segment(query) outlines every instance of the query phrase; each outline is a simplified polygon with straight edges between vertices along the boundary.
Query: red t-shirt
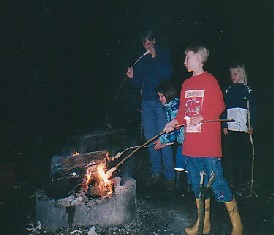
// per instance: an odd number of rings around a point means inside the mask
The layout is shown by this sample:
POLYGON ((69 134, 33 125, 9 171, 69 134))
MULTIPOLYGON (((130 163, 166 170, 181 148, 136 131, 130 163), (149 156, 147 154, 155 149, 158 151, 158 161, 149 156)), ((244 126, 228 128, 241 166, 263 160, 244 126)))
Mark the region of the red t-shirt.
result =
MULTIPOLYGON (((180 105, 178 114, 176 118, 179 123, 186 123, 186 119, 201 114, 204 120, 213 120, 218 119, 225 108, 225 105, 222 92, 218 83, 214 76, 206 72, 199 75, 190 77, 183 82, 180 98, 180 105)), ((221 126, 219 122, 204 122, 206 123, 199 124, 195 126, 187 124, 185 126, 185 139, 183 145, 183 155, 191 157, 222 157, 221 142, 221 126)))

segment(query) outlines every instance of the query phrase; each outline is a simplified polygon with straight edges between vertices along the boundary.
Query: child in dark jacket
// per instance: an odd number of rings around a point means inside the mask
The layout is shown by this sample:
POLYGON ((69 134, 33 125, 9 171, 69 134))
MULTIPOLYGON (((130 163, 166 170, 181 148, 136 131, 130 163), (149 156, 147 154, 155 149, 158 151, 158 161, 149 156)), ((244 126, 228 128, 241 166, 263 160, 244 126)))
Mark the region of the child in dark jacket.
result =
MULTIPOLYGON (((187 173, 186 167, 187 161, 186 157, 182 155, 182 144, 184 140, 184 128, 183 127, 176 129, 172 132, 163 134, 155 143, 154 150, 158 150, 176 141, 178 146, 176 153, 176 168, 175 166, 176 174, 176 187, 177 191, 181 193, 183 189, 183 173, 184 169, 187 173)), ((168 80, 163 82, 159 85, 157 89, 160 102, 164 105, 165 113, 166 111, 167 122, 172 121, 177 116, 180 103, 177 97, 177 93, 174 87, 171 82, 168 80)))
POLYGON ((251 88, 247 84, 247 76, 244 64, 231 65, 230 70, 231 80, 232 84, 225 91, 224 97, 226 105, 226 109, 223 115, 223 118, 228 119, 234 119, 236 122, 226 123, 222 123, 225 147, 224 156, 225 154, 224 169, 225 173, 230 184, 237 192, 243 186, 250 181, 252 156, 252 147, 250 139, 253 134, 253 129, 255 121, 256 109, 255 99, 251 88))

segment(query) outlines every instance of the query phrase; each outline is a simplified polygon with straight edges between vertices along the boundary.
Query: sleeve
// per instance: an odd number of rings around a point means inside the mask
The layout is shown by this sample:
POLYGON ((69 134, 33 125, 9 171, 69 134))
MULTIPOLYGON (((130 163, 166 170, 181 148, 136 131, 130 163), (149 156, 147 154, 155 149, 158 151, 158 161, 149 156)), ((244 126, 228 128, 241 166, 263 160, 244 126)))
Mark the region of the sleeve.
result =
POLYGON ((183 143, 185 137, 184 134, 184 127, 182 127, 178 130, 177 141, 180 145, 181 144, 183 143))
POLYGON ((133 87, 136 88, 141 89, 143 85, 144 70, 144 66, 145 66, 142 62, 141 60, 139 63, 140 64, 135 65, 137 66, 133 68, 133 78, 131 79, 130 80, 133 87))
POLYGON ((224 110, 225 108, 225 104, 223 99, 223 95, 217 80, 214 78, 215 79, 210 79, 207 86, 206 85, 205 96, 203 106, 202 111, 201 109, 201 114, 204 120, 218 119, 224 110))
MULTIPOLYGON (((223 119, 227 119, 227 106, 224 111, 221 115, 222 120, 223 119)), ((223 122, 221 123, 222 127, 223 128, 228 128, 228 123, 227 122, 223 122)), ((227 98, 226 98, 228 94, 226 93, 225 92, 224 99, 225 105, 227 102, 227 98)))
POLYGON ((185 114, 185 109, 184 105, 185 103, 185 99, 184 95, 185 91, 184 87, 185 81, 182 86, 182 88, 180 94, 180 104, 178 114, 176 118, 175 118, 179 123, 180 124, 184 124, 186 123, 184 118, 185 114))
POLYGON ((173 142, 176 138, 174 131, 171 132, 167 134, 166 133, 161 136, 160 135, 160 139, 159 137, 161 143, 163 144, 165 143, 169 143, 173 142))
MULTIPOLYGON (((173 120, 177 115, 178 111, 178 105, 179 105, 178 101, 174 100, 172 100, 168 105, 165 110, 166 111, 167 121, 169 122, 173 120)), ((172 142, 176 139, 177 135, 178 134, 176 130, 173 131, 169 133, 165 134, 164 134, 160 137, 160 141, 163 145, 163 143, 168 143, 172 142)))

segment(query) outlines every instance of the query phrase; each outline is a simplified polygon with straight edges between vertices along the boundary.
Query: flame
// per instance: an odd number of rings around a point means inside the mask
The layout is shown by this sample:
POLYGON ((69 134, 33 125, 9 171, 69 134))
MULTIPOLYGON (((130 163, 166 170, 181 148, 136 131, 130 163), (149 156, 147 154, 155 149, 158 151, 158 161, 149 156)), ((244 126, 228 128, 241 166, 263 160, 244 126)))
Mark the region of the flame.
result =
POLYGON ((98 173, 100 178, 103 180, 99 182, 101 182, 102 182, 102 184, 100 183, 99 186, 100 191, 105 191, 106 189, 106 194, 109 195, 111 195, 113 191, 112 190, 112 182, 109 180, 108 179, 107 175, 105 170, 106 170, 104 165, 103 164, 99 164, 101 165, 98 165, 97 170, 98 173))
POLYGON ((109 181, 106 174, 104 170, 104 166, 101 164, 100 164, 97 169, 98 172, 100 176, 106 185, 108 183, 109 181))
POLYGON ((92 182, 93 186, 93 187, 97 194, 100 196, 112 195, 113 192, 112 187, 113 184, 112 181, 108 180, 108 177, 106 173, 106 168, 104 164, 103 163, 96 165, 97 166, 92 165, 87 168, 86 173, 85 181, 83 185, 83 188, 86 193, 89 189, 89 186, 92 182))

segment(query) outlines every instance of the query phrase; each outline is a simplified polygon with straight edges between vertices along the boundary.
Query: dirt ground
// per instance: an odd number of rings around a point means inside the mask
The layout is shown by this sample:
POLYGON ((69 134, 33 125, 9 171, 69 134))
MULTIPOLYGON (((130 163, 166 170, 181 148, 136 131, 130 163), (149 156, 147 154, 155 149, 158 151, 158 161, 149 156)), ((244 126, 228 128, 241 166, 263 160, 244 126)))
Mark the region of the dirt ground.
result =
MULTIPOLYGON (((91 225, 87 227, 77 226, 63 228, 53 232, 48 230, 36 220, 35 203, 35 192, 43 185, 51 179, 48 176, 48 168, 39 168, 37 164, 29 165, 26 167, 20 165, 21 178, 9 187, 3 184, 4 180, 2 178, 2 186, 0 192, 0 215, 1 219, 0 234, 7 235, 18 235, 25 234, 32 235, 36 234, 63 235, 79 234, 96 235, 122 235, 126 234, 147 235, 175 235, 184 234, 184 228, 189 225, 195 223, 197 216, 195 205, 195 200, 191 190, 185 185, 184 193, 168 192, 163 184, 153 187, 147 185, 149 173, 149 166, 148 159, 145 148, 139 152, 123 166, 122 174, 126 174, 136 179, 137 191, 137 211, 136 220, 129 224, 117 226, 109 228, 101 228, 95 225, 91 225)), ((244 235, 270 235, 274 234, 274 193, 268 172, 264 165, 257 164, 255 173, 261 177, 256 177, 254 190, 254 194, 249 195, 249 191, 243 188, 240 195, 236 195, 244 227, 244 235)), ((211 208, 211 235, 225 235, 230 234, 231 226, 229 218, 224 205, 212 199, 211 208)), ((44 152, 39 148, 32 152, 44 152)), ((125 146, 130 146, 134 143, 126 143, 125 146)), ((105 149, 104 146, 99 146, 98 149, 105 149)), ((6 171, 3 167, 2 172, 6 171)), ((112 151, 116 152, 117 148, 112 151)))
MULTIPOLYGON (((129 224, 107 228, 101 228, 95 225, 86 227, 76 226, 64 228, 51 232, 46 229, 35 220, 35 197, 34 195, 35 189, 23 184, 1 193, 1 224, 0 234, 6 235, 11 234, 45 234, 68 235, 72 234, 105 235, 123 234, 154 235, 175 235, 184 234, 184 227, 194 223, 196 218, 196 213, 193 193, 186 188, 184 193, 168 192, 163 186, 159 187, 147 187, 144 179, 141 178, 137 180, 137 213, 136 220, 129 224)), ((251 198, 238 197, 239 206, 244 226, 244 234, 249 235, 270 235, 274 233, 273 226, 274 219, 273 212, 274 205, 273 200, 274 194, 264 194, 258 191, 256 198, 254 194, 251 198)), ((212 199, 211 212, 211 222, 212 226, 211 235, 225 235, 230 234, 231 228, 230 222, 224 205, 216 202, 212 199)))

